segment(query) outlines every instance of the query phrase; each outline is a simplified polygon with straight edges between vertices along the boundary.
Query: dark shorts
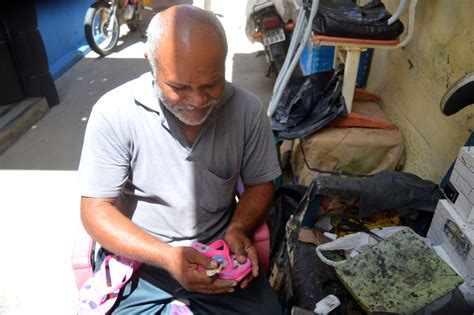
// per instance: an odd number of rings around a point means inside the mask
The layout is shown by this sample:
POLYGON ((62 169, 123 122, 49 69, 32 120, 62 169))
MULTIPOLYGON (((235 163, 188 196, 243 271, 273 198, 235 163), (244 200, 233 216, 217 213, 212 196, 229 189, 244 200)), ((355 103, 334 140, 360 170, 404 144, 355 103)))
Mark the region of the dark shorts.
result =
MULTIPOLYGON (((281 308, 265 274, 261 272, 245 289, 236 288, 235 292, 223 294, 203 294, 186 291, 169 273, 162 269, 148 265, 142 265, 140 269, 134 274, 129 282, 122 290, 116 304, 112 310, 112 314, 170 314, 170 303, 177 299, 189 301, 189 307, 194 314, 241 314, 276 315, 281 314, 281 308)), ((100 249, 98 257, 98 267, 108 253, 100 249)))

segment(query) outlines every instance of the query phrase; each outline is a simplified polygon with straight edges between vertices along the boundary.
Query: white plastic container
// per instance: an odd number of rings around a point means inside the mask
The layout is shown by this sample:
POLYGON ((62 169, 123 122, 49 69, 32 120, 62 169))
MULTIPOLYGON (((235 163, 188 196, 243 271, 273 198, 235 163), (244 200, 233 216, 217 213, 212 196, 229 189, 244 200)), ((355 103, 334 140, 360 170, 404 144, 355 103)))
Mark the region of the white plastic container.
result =
MULTIPOLYGON (((463 284, 459 286, 459 290, 460 290, 469 306, 474 309, 474 287, 470 286, 465 282, 463 284)), ((433 246, 433 248, 440 257, 447 263, 459 274, 461 272, 459 272, 446 251, 443 249, 441 245, 436 245, 438 246, 433 246)))
POLYGON ((457 192, 450 201, 453 203, 454 207, 461 217, 469 224, 474 224, 474 147, 462 147, 460 151, 450 178, 451 185, 453 185, 457 192))
POLYGON ((434 245, 441 245, 448 254, 457 270, 463 278, 468 286, 474 286, 474 230, 460 216, 450 203, 446 200, 439 200, 436 211, 427 236, 434 245))

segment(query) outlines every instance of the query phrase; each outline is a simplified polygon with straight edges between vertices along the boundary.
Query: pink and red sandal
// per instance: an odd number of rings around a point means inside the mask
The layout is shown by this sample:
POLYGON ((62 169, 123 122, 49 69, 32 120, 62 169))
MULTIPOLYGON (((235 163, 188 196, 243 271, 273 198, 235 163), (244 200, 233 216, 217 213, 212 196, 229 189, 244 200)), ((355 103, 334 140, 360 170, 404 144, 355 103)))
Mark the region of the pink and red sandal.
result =
POLYGON ((216 275, 217 279, 235 280, 238 282, 250 273, 252 269, 250 260, 248 257, 243 265, 238 262, 235 255, 231 254, 227 244, 222 240, 218 240, 209 245, 205 245, 198 242, 193 242, 191 246, 205 256, 210 257, 219 262, 219 264, 215 269, 207 270, 201 267, 200 270, 205 271, 208 276, 216 275))

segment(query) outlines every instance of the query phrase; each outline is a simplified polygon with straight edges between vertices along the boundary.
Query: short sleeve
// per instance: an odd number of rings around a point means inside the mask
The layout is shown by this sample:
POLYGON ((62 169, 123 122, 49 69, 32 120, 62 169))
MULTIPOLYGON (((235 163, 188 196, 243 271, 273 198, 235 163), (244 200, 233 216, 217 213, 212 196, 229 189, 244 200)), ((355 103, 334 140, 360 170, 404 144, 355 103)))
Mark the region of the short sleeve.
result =
POLYGON ((113 198, 119 195, 128 177, 130 159, 129 140, 127 139, 126 130, 119 118, 117 111, 111 111, 109 106, 105 106, 99 102, 93 107, 86 129, 79 168, 80 186, 82 196, 96 198, 113 198))
POLYGON ((255 105, 251 107, 252 111, 246 118, 245 128, 244 151, 243 161, 241 173, 242 179, 245 185, 256 185, 265 183, 273 180, 281 174, 276 147, 270 123, 263 106, 259 100, 255 98, 255 105))

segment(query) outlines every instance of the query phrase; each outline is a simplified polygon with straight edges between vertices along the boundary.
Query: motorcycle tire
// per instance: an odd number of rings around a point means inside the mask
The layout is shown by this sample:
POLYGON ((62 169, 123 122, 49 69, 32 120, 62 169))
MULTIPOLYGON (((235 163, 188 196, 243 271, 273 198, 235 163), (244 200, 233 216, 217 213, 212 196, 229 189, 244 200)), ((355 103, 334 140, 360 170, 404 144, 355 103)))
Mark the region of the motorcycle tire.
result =
POLYGON ((283 66, 286 57, 287 47, 286 47, 284 42, 279 42, 281 43, 276 43, 269 46, 268 47, 268 51, 269 57, 272 62, 272 65, 277 74, 279 73, 283 66))
POLYGON ((141 7, 137 5, 134 9, 134 13, 132 18, 131 20, 127 22, 127 26, 128 26, 131 32, 137 31, 139 29, 141 21, 141 7))
POLYGON ((96 2, 91 6, 90 6, 85 16, 84 25, 85 36, 88 43, 92 50, 102 56, 106 56, 113 52, 119 38, 119 27, 117 18, 114 19, 114 25, 112 30, 109 35, 108 29, 108 18, 110 10, 110 5, 103 2, 96 2))

